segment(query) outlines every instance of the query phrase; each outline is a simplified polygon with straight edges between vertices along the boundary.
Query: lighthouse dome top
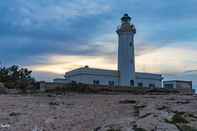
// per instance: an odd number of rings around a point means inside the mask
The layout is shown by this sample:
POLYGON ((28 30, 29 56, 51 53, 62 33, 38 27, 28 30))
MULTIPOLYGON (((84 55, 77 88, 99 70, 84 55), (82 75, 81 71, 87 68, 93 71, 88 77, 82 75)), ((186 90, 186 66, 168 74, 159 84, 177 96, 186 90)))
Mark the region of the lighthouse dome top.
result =
POLYGON ((122 32, 133 32, 135 35, 136 31, 135 27, 131 22, 131 18, 128 14, 124 14, 124 15, 121 19, 121 24, 122 25, 118 26, 117 32, 118 34, 122 32))
POLYGON ((122 22, 130 22, 131 20, 131 18, 126 12, 123 17, 121 19, 122 22))

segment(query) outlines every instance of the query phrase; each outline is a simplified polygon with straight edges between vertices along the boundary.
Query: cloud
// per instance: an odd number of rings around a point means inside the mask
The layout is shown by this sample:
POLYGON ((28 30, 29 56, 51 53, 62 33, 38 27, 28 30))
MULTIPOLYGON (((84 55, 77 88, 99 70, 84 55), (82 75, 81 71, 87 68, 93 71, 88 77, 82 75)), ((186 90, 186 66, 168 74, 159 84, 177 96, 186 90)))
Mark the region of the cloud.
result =
MULTIPOLYGON (((170 44, 170 46, 166 46, 158 48, 151 49, 150 50, 148 46, 147 52, 136 56, 136 69, 139 71, 151 72, 168 74, 169 73, 173 74, 187 72, 194 72, 197 67, 197 60, 194 59, 197 58, 197 56, 196 49, 194 48, 177 46, 177 44, 170 44)), ((43 57, 37 57, 38 62, 39 61, 45 61, 45 64, 41 64, 33 66, 36 72, 37 71, 49 71, 55 69, 53 68, 57 69, 52 73, 62 73, 62 74, 66 71, 83 66, 88 65, 92 67, 102 68, 100 67, 111 69, 109 68, 116 69, 117 61, 116 63, 117 52, 115 47, 111 48, 112 44, 108 43, 110 45, 105 45, 97 43, 95 46, 90 47, 90 49, 87 47, 83 47, 80 49, 85 51, 84 52, 87 50, 91 50, 97 49, 95 55, 91 55, 94 53, 84 55, 80 55, 80 53, 77 55, 64 55, 58 54, 42 56, 43 57), (112 49, 110 54, 110 49, 109 51, 108 48, 112 49), (105 50, 102 49, 107 49, 105 50)))
POLYGON ((9 0, 0 2, 0 13, 3 18, 4 19, 0 19, 0 46, 1 44, 0 52, 0 56, 2 56, 1 61, 6 64, 20 64, 22 65, 37 64, 36 57, 45 55, 49 54, 61 54, 65 55, 90 54, 94 55, 97 49, 84 49, 84 47, 90 45, 89 40, 97 35, 99 26, 103 22, 102 15, 100 20, 100 17, 98 16, 110 11, 110 6, 99 1, 83 0, 76 0, 68 1, 62 0, 58 1, 50 0, 42 0, 44 1, 32 0, 28 1, 22 0, 9 0))
POLYGON ((192 81, 193 89, 196 89, 197 91, 197 78, 196 80, 197 76, 197 72, 195 71, 190 72, 189 70, 189 72, 185 71, 183 72, 172 74, 164 74, 165 80, 181 80, 192 81))
POLYGON ((67 71, 77 68, 86 66, 87 65, 91 67, 94 67, 106 69, 115 69, 115 65, 112 63, 108 62, 108 60, 106 58, 94 56, 66 56, 58 55, 54 55, 52 56, 47 56, 45 61, 49 61, 49 64, 42 65, 38 65, 28 66, 31 70, 38 72, 48 72, 58 74, 63 74, 67 71))
POLYGON ((106 12, 110 10, 110 6, 109 5, 105 5, 98 1, 84 0, 73 0, 69 1, 61 0, 57 1, 51 0, 41 0, 43 1, 37 0, 28 0, 30 1, 22 0, 9 0, 6 2, 1 2, 1 6, 4 7, 7 16, 12 13, 16 14, 15 18, 17 18, 16 21, 11 22, 9 17, 8 16, 6 20, 10 21, 12 24, 24 26, 27 25, 37 25, 38 27, 48 23, 52 24, 54 22, 60 24, 64 24, 61 22, 65 22, 68 23, 73 21, 69 21, 73 18, 81 16, 96 15, 106 12))
POLYGON ((50 72, 38 72, 34 71, 32 74, 33 77, 37 79, 35 80, 42 81, 47 81, 52 82, 54 78, 63 78, 65 77, 61 74, 54 73, 50 72))
POLYGON ((197 69, 193 70, 187 70, 183 72, 186 74, 196 74, 197 73, 197 69))
POLYGON ((155 0, 151 1, 127 0, 123 1, 115 0, 68 0, 27 0, 7 0, 0 2, 0 13, 1 17, 0 22, 0 58, 5 65, 18 64, 36 69, 35 72, 44 78, 52 72, 51 78, 56 73, 63 74, 62 72, 91 63, 91 66, 103 68, 116 68, 117 56, 117 36, 115 32, 117 24, 120 24, 120 17, 125 13, 129 13, 132 17, 132 21, 135 25, 137 29, 137 33, 135 37, 136 55, 137 71, 155 72, 159 72, 169 75, 167 76, 181 74, 189 78, 196 72, 191 70, 196 70, 196 55, 195 50, 197 49, 196 44, 197 39, 196 35, 196 24, 197 20, 196 16, 197 8, 195 7, 197 0, 184 1, 186 0, 172 0, 161 1, 155 0), (53 71, 56 67, 58 72, 53 71), (55 56, 58 60, 53 59, 55 56), (82 63, 83 58, 85 62, 82 63), (71 61, 77 61, 74 63, 71 61))
POLYGON ((168 46, 166 46, 158 49, 150 53, 139 56, 136 59, 136 66, 138 70, 155 72, 168 73, 178 73, 183 72, 187 70, 193 69, 197 69, 197 60, 194 59, 197 58, 196 48, 186 47, 177 46, 177 44, 171 44, 168 46))

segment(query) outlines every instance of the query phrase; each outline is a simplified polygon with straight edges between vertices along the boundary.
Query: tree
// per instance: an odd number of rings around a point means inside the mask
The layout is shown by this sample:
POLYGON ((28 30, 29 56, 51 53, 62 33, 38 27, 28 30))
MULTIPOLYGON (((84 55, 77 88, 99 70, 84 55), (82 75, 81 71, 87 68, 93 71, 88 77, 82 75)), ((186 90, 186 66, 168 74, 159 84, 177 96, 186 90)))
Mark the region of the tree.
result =
POLYGON ((6 87, 11 88, 21 89, 21 90, 25 91, 28 86, 35 84, 35 80, 31 76, 32 71, 31 71, 26 68, 19 68, 19 66, 15 65, 12 66, 7 68, 5 67, 0 67, 0 81, 4 83, 6 87))

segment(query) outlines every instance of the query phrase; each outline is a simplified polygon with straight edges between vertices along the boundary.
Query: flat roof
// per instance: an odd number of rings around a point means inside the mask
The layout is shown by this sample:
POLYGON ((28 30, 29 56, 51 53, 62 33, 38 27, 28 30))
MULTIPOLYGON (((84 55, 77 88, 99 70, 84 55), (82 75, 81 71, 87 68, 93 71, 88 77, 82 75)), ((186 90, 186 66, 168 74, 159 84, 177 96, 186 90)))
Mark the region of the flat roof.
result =
MULTIPOLYGON (((118 77, 119 75, 118 70, 102 69, 96 68, 92 68, 85 66, 87 67, 83 67, 75 69, 65 73, 65 76, 71 76, 81 74, 85 74, 83 73, 94 75, 103 75, 107 76, 118 77)), ((152 78, 159 79, 163 79, 162 75, 161 74, 141 72, 135 72, 136 74, 136 78, 139 79, 147 79, 152 78)))
POLYGON ((165 82, 180 82, 191 83, 193 81, 185 80, 169 80, 167 81, 162 81, 165 82))

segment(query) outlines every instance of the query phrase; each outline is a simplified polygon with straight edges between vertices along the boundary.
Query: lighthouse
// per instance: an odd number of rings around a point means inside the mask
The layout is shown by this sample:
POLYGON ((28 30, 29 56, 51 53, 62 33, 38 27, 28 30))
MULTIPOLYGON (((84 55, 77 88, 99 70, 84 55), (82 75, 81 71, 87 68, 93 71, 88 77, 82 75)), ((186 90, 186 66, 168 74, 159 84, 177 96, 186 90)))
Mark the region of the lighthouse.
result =
POLYGON ((127 14, 124 14, 122 18, 121 19, 121 23, 117 30, 116 31, 118 35, 118 66, 118 70, 100 69, 87 66, 82 67, 69 71, 65 73, 65 79, 55 79, 54 82, 59 83, 68 83, 72 82, 88 84, 92 85, 96 85, 95 87, 102 85, 112 87, 123 87, 121 86, 130 87, 148 87, 153 88, 158 87, 162 87, 162 82, 163 78, 161 74, 157 74, 144 72, 135 72, 135 64, 134 43, 134 38, 136 31, 136 30, 134 26, 131 21, 131 17, 127 14))
POLYGON ((135 74, 135 62, 134 45, 134 36, 136 32, 135 26, 131 23, 131 17, 127 15, 129 14, 124 14, 124 15, 121 19, 121 24, 116 31, 118 35, 118 63, 119 81, 119 85, 122 86, 131 86, 131 87, 135 86, 136 77, 135 74))

